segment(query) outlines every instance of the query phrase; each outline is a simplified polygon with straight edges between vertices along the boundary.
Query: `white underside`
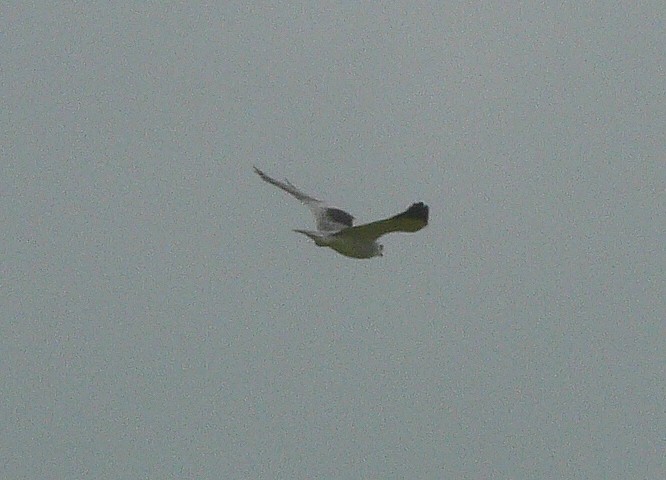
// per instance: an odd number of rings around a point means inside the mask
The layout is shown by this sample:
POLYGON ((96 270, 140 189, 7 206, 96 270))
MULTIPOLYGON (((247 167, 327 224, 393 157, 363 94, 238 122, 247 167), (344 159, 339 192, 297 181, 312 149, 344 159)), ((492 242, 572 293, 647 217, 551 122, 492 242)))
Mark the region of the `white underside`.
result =
POLYGON ((382 246, 375 241, 351 240, 347 238, 342 238, 334 235, 321 232, 313 231, 295 230, 299 233, 302 233, 313 239, 316 245, 331 248, 341 254, 348 257, 355 258, 364 259, 382 255, 382 246))

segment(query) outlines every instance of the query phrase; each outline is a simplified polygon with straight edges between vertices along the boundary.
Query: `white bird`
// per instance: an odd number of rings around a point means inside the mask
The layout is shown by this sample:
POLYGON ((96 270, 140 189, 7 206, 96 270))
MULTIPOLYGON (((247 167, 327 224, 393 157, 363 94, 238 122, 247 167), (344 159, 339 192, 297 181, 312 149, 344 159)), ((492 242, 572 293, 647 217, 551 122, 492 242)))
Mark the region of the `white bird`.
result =
POLYGON ((293 230, 307 236, 313 240, 317 246, 329 247, 341 254, 348 257, 363 259, 383 255, 383 246, 377 242, 378 238, 385 234, 393 232, 415 232, 425 227, 428 223, 429 207, 422 202, 412 204, 406 211, 389 218, 358 226, 353 226, 354 217, 348 213, 340 209, 328 206, 322 201, 310 196, 299 190, 287 180, 281 182, 270 177, 254 166, 255 172, 265 181, 289 193, 306 205, 312 212, 314 216, 317 230, 293 230))

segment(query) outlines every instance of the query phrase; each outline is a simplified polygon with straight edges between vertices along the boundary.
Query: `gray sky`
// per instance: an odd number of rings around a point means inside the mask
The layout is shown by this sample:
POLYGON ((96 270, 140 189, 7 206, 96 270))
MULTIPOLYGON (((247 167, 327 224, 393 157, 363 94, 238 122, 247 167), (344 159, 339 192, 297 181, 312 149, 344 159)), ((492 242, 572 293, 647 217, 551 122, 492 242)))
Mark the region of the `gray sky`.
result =
POLYGON ((666 106, 664 10, 657 2, 536 3, 314 2, 253 6, 223 1, 224 6, 130 2, 98 8, 83 2, 43 2, 37 8, 15 4, 4 8, 0 33, 2 92, 0 185, 2 189, 1 333, 0 476, 4 478, 568 478, 595 479, 660 478, 666 472, 665 279, 666 106), (252 173, 253 164, 353 213, 361 223, 397 213, 416 200, 431 205, 431 226, 416 234, 385 237, 385 257, 362 261, 345 258, 290 231, 313 226, 308 210, 252 173))

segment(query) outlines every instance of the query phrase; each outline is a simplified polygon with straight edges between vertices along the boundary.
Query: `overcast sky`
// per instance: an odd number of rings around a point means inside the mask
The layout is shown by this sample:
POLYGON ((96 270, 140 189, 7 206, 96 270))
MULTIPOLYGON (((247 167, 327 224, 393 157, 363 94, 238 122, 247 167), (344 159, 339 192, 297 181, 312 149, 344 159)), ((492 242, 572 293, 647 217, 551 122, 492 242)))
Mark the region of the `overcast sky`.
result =
POLYGON ((666 477, 666 313, 666 103, 664 10, 662 2, 342 2, 285 4, 118 2, 98 8, 90 2, 9 3, 0 22, 2 81, 1 147, 0 380, 0 476, 4 478, 176 478, 653 479, 666 477), (308 209, 253 174, 254 165, 350 212, 362 223, 394 214, 418 200, 430 205, 430 226, 415 234, 384 237, 384 258, 353 261, 291 231, 314 226, 308 209))

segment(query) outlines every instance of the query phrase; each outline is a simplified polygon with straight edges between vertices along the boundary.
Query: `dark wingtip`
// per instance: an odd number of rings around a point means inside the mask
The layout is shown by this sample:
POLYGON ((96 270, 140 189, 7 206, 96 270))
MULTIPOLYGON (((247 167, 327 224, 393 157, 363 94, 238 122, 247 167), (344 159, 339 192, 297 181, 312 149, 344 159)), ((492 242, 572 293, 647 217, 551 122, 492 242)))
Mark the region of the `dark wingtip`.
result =
POLYGON ((256 174, 258 174, 264 181, 268 181, 270 184, 270 177, 267 175, 261 170, 255 166, 253 166, 253 168, 256 174))
POLYGON ((424 222, 426 224, 428 223, 429 211, 429 207, 422 202, 412 204, 402 215, 406 217, 417 219, 424 222))

